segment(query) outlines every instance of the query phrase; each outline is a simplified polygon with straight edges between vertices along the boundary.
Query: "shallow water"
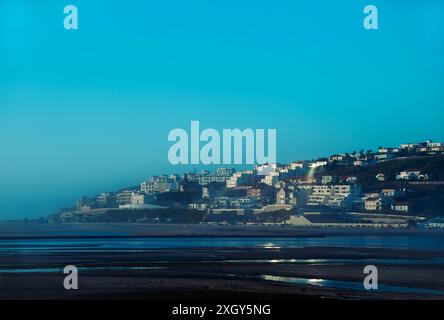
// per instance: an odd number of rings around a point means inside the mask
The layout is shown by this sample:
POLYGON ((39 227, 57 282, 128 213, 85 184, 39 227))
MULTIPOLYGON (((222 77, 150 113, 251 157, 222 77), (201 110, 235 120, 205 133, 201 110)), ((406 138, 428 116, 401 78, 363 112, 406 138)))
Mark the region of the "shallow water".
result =
MULTIPOLYGON (((340 289, 358 291, 368 291, 364 287, 362 282, 344 281, 323 279, 305 278, 288 277, 269 275, 262 275, 261 278, 267 281, 279 282, 291 284, 306 285, 340 289)), ((386 285, 382 284, 378 284, 378 292, 406 293, 426 294, 437 295, 444 295, 444 291, 429 289, 386 285)))
MULTIPOLYGON (((30 273, 63 273, 63 268, 46 267, 48 268, 1 268, 0 273, 30 273)), ((113 271, 146 270, 154 270, 165 269, 162 267, 79 267, 78 270, 81 271, 113 271)))
POLYGON ((286 248, 297 248, 318 246, 333 247, 352 247, 398 249, 428 251, 444 251, 444 238, 431 235, 410 235, 406 236, 392 235, 362 236, 356 235, 338 236, 281 238, 247 237, 222 237, 218 238, 192 237, 181 238, 171 237, 148 238, 144 237, 122 238, 85 238, 63 239, 0 239, 0 252, 14 252, 23 254, 30 253, 57 252, 124 252, 159 249, 172 250, 190 248, 209 248, 213 247, 230 248, 238 248, 253 247, 273 249, 286 248))

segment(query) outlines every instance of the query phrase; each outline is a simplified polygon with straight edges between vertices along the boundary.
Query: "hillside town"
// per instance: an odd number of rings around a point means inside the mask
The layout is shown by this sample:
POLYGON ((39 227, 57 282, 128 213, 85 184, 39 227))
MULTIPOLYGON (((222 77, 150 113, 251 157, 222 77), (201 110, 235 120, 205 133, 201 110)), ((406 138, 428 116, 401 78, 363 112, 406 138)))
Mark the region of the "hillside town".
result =
POLYGON ((114 221, 113 217, 120 217, 119 221, 147 223, 163 222, 168 223, 183 222, 178 216, 193 215, 192 223, 224 224, 231 223, 254 224, 281 224, 299 226, 399 227, 410 227, 439 228, 444 227, 444 205, 440 201, 438 207, 428 207, 423 194, 430 194, 427 188, 433 188, 437 201, 444 197, 444 180, 441 176, 444 151, 444 143, 430 141, 402 144, 397 147, 379 147, 377 151, 371 150, 332 155, 328 157, 307 161, 296 161, 288 164, 270 163, 256 166, 252 169, 238 171, 234 168, 218 168, 213 172, 207 171, 149 177, 137 187, 123 189, 117 192, 104 192, 94 197, 82 197, 73 208, 62 209, 55 219, 62 222, 77 222, 114 221), (424 164, 421 168, 413 168, 410 164, 424 164), (430 165, 432 160, 438 161, 438 165, 430 165))

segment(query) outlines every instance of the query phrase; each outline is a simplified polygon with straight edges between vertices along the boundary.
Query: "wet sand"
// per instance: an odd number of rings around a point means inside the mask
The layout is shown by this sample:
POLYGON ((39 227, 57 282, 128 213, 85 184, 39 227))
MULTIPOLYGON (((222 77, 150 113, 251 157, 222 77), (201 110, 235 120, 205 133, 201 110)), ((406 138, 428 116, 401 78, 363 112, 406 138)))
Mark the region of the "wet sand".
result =
POLYGON ((263 280, 262 275, 353 281, 362 283, 364 278, 363 269, 366 264, 362 259, 390 259, 389 263, 374 264, 379 268, 379 284, 430 289, 444 291, 444 273, 442 264, 429 263, 431 259, 444 257, 444 252, 428 252, 409 250, 360 248, 308 247, 306 248, 198 248, 190 248, 179 250, 148 250, 141 252, 51 252, 50 256, 41 253, 32 255, 12 254, 1 254, 0 259, 0 266, 14 268, 62 268, 66 265, 73 264, 79 268, 79 290, 68 291, 63 288, 64 275, 61 271, 51 272, 0 273, 0 299, 125 299, 176 300, 211 300, 224 299, 243 300, 248 299, 259 300, 276 299, 280 300, 299 299, 444 299, 444 295, 438 295, 419 293, 402 293, 375 291, 356 291, 306 285, 292 284, 263 280), (301 261, 297 263, 278 259, 359 259, 354 263, 343 262, 329 263, 313 261, 301 261), (392 259, 415 259, 415 264, 393 263, 392 259), (102 267, 106 269, 90 269, 102 267))

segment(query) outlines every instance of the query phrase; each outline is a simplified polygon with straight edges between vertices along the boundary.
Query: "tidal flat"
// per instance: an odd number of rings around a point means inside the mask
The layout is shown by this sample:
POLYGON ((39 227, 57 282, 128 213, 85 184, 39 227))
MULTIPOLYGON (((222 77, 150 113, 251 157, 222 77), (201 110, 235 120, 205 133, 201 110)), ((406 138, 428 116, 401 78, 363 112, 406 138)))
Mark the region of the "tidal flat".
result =
POLYGON ((444 233, 413 230, 336 230, 299 229, 263 226, 235 226, 231 227, 175 225, 52 225, 9 227, 2 225, 0 229, 0 299, 137 299, 160 300, 204 300, 231 299, 235 300, 354 299, 444 299, 444 233), (375 265, 378 269, 379 290, 366 291, 362 285, 365 275, 362 271, 366 265, 375 265), (65 275, 62 268, 71 264, 78 268, 78 290, 66 290, 63 286, 65 275))

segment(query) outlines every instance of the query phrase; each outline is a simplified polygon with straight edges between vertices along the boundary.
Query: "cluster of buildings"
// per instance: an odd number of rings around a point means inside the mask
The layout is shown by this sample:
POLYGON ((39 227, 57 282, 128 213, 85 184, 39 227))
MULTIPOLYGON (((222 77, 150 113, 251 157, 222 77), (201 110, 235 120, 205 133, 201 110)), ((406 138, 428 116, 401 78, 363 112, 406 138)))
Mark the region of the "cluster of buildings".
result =
POLYGON ((422 173, 420 170, 405 170, 396 175, 396 180, 414 181, 416 180, 421 181, 425 181, 429 180, 430 177, 429 174, 422 173))
POLYGON ((188 206, 193 209, 206 210, 210 213, 215 214, 231 211, 241 215, 249 212, 255 214, 282 210, 301 209, 305 211, 337 212, 358 211, 382 211, 386 209, 394 211, 405 212, 410 211, 395 201, 403 193, 399 190, 391 189, 385 189, 376 194, 363 194, 357 178, 353 176, 345 176, 339 177, 327 175, 314 177, 315 170, 321 166, 318 162, 298 162, 287 165, 273 164, 258 165, 253 169, 234 173, 226 182, 225 188, 219 188, 209 185, 202 185, 202 197, 188 206), (227 191, 236 191, 235 196, 227 196, 227 191))
POLYGON ((375 153, 371 150, 357 152, 341 154, 336 154, 331 156, 327 159, 328 163, 334 163, 340 166, 347 166, 351 165, 363 167, 370 166, 383 161, 391 160, 397 158, 417 156, 444 154, 444 143, 440 142, 434 142, 430 140, 424 142, 400 144, 399 147, 379 147, 375 153))
POLYGON ((83 213, 94 213, 101 212, 102 209, 107 210, 111 208, 128 209, 147 209, 162 208, 161 206, 157 206, 153 204, 155 201, 155 197, 151 194, 133 190, 123 190, 116 193, 107 192, 101 193, 92 199, 84 197, 77 201, 76 208, 77 211, 83 213))
POLYGON ((364 202, 364 209, 367 211, 382 211, 389 210, 397 212, 406 213, 410 212, 410 204, 407 202, 398 201, 399 198, 404 194, 405 190, 403 189, 382 189, 381 192, 366 193, 363 198, 364 202))
MULTIPOLYGON (((191 173, 153 176, 140 184, 138 188, 132 188, 113 193, 102 193, 93 199, 83 198, 77 202, 77 211, 84 212, 108 208, 131 209, 140 209, 161 208, 156 201, 160 194, 167 193, 176 194, 189 191, 190 184, 199 195, 186 204, 186 208, 204 211, 210 216, 229 212, 238 216, 256 215, 267 212, 287 211, 298 212, 349 212, 406 214, 411 212, 411 204, 401 201, 406 190, 396 189, 383 189, 378 192, 363 193, 356 176, 342 176, 320 175, 324 166, 366 166, 400 157, 410 157, 425 154, 444 153, 444 143, 427 142, 402 144, 397 148, 379 148, 377 152, 363 151, 336 155, 312 161, 299 161, 288 164, 270 163, 256 166, 252 169, 238 171, 233 168, 219 168, 214 172, 206 171, 191 173)), ((418 170, 404 170, 395 175, 397 181, 425 181, 430 179, 429 175, 418 170)), ((383 181, 387 179, 383 173, 375 175, 375 181, 383 181)))

